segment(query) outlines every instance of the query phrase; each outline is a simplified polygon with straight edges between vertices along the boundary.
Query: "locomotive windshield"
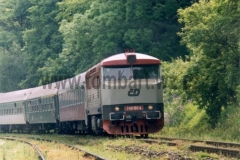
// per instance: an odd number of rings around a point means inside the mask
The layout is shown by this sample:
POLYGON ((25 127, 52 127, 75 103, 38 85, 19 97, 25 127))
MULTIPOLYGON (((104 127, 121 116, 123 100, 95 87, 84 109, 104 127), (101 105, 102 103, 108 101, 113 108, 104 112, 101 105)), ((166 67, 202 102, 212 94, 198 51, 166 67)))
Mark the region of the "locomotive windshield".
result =
POLYGON ((104 67, 103 70, 103 79, 106 81, 118 80, 125 79, 129 79, 127 80, 134 79, 157 79, 160 77, 159 72, 159 65, 140 65, 136 66, 127 66, 109 67, 104 67))

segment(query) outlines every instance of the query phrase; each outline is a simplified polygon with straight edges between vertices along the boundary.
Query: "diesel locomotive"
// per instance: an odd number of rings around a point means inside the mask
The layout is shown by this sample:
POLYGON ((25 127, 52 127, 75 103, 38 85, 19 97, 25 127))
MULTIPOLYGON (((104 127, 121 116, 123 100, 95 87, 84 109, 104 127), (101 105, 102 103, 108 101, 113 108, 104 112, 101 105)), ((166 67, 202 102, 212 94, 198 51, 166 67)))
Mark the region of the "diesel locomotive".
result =
POLYGON ((16 131, 30 132, 34 131, 39 132, 48 132, 53 130, 59 133, 106 133, 112 135, 140 135, 146 138, 149 133, 155 133, 160 131, 164 125, 163 87, 162 81, 161 60, 145 54, 126 51, 127 52, 114 55, 103 60, 85 72, 71 78, 42 86, 0 94, 0 132, 7 132, 16 131))

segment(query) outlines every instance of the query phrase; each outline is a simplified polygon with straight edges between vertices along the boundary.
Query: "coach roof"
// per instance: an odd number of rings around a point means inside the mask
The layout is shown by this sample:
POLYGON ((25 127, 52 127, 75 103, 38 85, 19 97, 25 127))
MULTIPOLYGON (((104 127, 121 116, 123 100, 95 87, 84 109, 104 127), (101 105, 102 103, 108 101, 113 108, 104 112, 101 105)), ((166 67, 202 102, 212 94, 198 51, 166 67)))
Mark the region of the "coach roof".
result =
POLYGON ((15 91, 4 93, 3 92, 0 96, 0 103, 16 102, 20 101, 24 101, 27 97, 31 89, 24 89, 22 90, 15 91))
POLYGON ((50 88, 42 86, 40 86, 38 87, 32 88, 28 95, 27 99, 31 99, 40 97, 44 97, 54 95, 56 95, 58 91, 58 89, 54 87, 50 87, 50 88))

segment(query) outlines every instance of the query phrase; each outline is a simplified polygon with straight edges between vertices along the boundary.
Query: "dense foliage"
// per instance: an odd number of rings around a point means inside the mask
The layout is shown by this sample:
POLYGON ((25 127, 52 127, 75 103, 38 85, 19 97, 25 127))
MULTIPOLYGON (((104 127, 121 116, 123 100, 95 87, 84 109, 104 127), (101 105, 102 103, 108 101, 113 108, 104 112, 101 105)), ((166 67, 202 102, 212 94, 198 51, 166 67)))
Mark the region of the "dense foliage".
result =
POLYGON ((165 102, 167 110, 171 113, 170 106, 183 106, 188 103, 193 102, 202 109, 205 109, 212 127, 216 126, 223 110, 229 106, 239 106, 240 98, 240 63, 239 46, 240 12, 238 0, 155 0, 148 1, 144 0, 124 0, 120 1, 114 0, 17 0, 0 0, 0 92, 32 87, 54 81, 71 77, 87 69, 106 57, 123 51, 127 48, 134 48, 137 52, 146 53, 167 61, 164 65, 165 89, 165 102))
POLYGON ((185 47, 180 45, 180 37, 176 35, 182 26, 177 22, 177 10, 181 7, 185 7, 191 4, 189 0, 180 1, 172 0, 165 1, 161 0, 146 1, 142 0, 137 2, 133 0, 125 0, 121 1, 109 0, 64 0, 60 1, 54 0, 1 0, 0 33, 0 43, 1 49, 0 53, 1 64, 0 75, 1 79, 0 87, 0 91, 8 91, 22 88, 26 88, 53 81, 73 76, 87 69, 107 56, 122 52, 127 48, 133 48, 138 52, 148 53, 164 60, 169 60, 174 57, 186 55, 188 53, 185 47), (10 68, 18 68, 18 71, 10 68), (5 68, 10 69, 7 73, 5 68))
POLYGON ((185 25, 179 34, 182 38, 182 42, 187 46, 192 53, 191 64, 188 69, 183 78, 183 86, 188 96, 192 98, 200 107, 205 109, 210 118, 210 124, 214 127, 221 115, 221 110, 229 105, 237 103, 237 92, 236 88, 240 85, 240 56, 239 52, 240 20, 240 1, 236 0, 213 0, 209 1, 201 0, 199 2, 184 10, 179 10, 180 22, 184 23, 185 25))

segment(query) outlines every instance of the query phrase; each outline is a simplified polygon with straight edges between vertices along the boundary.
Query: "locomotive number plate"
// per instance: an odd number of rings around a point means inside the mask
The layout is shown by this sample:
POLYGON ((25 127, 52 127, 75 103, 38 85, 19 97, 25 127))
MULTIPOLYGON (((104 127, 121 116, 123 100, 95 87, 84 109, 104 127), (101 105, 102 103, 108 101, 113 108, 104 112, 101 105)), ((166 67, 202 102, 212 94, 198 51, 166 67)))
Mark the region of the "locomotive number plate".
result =
POLYGON ((143 106, 125 106, 124 109, 126 111, 132 111, 143 110, 143 106))

